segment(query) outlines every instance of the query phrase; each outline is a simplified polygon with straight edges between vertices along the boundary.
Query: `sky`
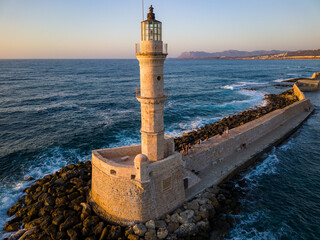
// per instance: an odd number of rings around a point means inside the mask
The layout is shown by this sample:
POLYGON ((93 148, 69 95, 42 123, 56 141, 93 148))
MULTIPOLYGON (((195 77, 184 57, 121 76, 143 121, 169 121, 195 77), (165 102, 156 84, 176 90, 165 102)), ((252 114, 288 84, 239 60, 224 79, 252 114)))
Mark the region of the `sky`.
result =
MULTIPOLYGON (((144 0, 144 6, 145 18, 149 5, 153 5, 157 20, 163 22, 163 41, 168 44, 169 57, 176 57, 185 51, 200 51, 215 52, 233 49, 249 51, 258 50, 287 50, 320 49, 320 0, 144 0)), ((140 41, 140 23, 142 19, 142 0, 0 0, 0 59, 85 58, 103 59, 112 58, 134 58, 135 44, 140 41)))

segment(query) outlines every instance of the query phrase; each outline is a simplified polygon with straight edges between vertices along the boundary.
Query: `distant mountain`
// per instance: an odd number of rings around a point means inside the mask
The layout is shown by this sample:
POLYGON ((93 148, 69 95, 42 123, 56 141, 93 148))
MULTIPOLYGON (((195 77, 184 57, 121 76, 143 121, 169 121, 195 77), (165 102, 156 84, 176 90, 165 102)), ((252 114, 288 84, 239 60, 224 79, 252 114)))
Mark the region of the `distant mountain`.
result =
POLYGON ((253 51, 246 51, 230 50, 226 50, 228 51, 210 53, 201 51, 196 51, 184 52, 177 58, 182 59, 190 59, 209 58, 220 58, 241 57, 245 57, 263 55, 273 55, 283 53, 287 51, 272 50, 270 51, 261 50, 253 51))
POLYGON ((317 50, 303 50, 286 52, 277 54, 273 54, 261 55, 249 57, 235 57, 238 59, 259 59, 263 60, 274 59, 290 59, 294 60, 303 59, 317 60, 320 59, 320 49, 315 49, 317 50))

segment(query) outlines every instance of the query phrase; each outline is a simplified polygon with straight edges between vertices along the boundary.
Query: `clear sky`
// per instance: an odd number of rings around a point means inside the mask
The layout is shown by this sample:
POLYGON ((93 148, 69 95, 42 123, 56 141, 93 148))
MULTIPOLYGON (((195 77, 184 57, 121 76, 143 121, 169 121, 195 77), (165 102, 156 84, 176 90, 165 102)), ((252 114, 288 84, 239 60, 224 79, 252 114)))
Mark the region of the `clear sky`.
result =
MULTIPOLYGON (((144 0, 146 13, 150 4, 154 6, 157 19, 163 22, 163 39, 169 46, 169 57, 177 57, 182 51, 203 51, 214 52, 232 49, 241 50, 285 50, 320 49, 320 0, 144 0)), ((142 0, 0 0, 0 58, 134 58, 134 44, 140 41, 140 22, 142 18, 142 0)))

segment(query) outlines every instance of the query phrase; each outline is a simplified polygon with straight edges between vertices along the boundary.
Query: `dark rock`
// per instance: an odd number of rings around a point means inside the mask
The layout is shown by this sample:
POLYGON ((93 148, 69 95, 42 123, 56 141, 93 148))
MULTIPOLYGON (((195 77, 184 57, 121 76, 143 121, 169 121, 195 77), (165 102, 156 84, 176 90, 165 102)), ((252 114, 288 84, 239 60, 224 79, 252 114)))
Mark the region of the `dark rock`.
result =
POLYGON ((11 217, 12 216, 20 209, 21 209, 22 205, 20 202, 18 202, 15 204, 10 208, 9 209, 7 212, 7 215, 11 217))
POLYGON ((155 229, 156 227, 155 221, 153 220, 149 220, 149 221, 145 223, 145 226, 149 229, 155 229))
POLYGON ((133 234, 129 234, 127 238, 130 240, 139 240, 139 236, 133 234))
POLYGON ((121 227, 119 226, 111 226, 111 229, 110 229, 108 237, 111 239, 118 239, 121 235, 121 227))
POLYGON ((108 233, 107 227, 103 227, 105 228, 103 229, 100 237, 99 240, 103 240, 107 239, 108 233))
POLYGON ((179 223, 172 222, 168 223, 168 224, 167 228, 169 233, 173 233, 175 231, 179 228, 179 223))
POLYGON ((157 237, 160 239, 165 239, 166 238, 168 234, 168 230, 165 228, 159 228, 157 232, 157 237))
POLYGON ((66 232, 58 231, 56 237, 56 239, 65 239, 67 237, 67 233, 66 232))
POLYGON ((86 218, 83 222, 83 226, 86 228, 88 228, 97 224, 98 224, 99 220, 99 217, 97 216, 90 216, 86 218))
POLYGON ((76 231, 73 229, 68 229, 67 232, 68 237, 69 235, 70 240, 77 240, 78 239, 78 235, 76 231))
POLYGON ((53 218, 52 223, 53 224, 59 226, 64 220, 65 219, 63 214, 59 215, 58 215, 53 218))
POLYGON ((60 185, 62 186, 66 185, 65 181, 61 178, 60 178, 54 181, 55 186, 56 185, 60 185))
POLYGON ((44 229, 45 233, 51 237, 52 239, 56 239, 57 231, 58 230, 56 225, 50 224, 52 225, 50 225, 46 228, 44 229))
POLYGON ((21 222, 11 222, 13 223, 7 222, 4 227, 3 230, 7 231, 8 232, 12 232, 17 231, 19 230, 21 225, 22 225, 21 222))
POLYGON ((147 229, 144 224, 138 223, 140 224, 136 224, 133 226, 133 230, 136 235, 143 237, 147 230, 147 229))
POLYGON ((166 222, 162 220, 155 220, 155 228, 157 229, 162 228, 166 228, 167 226, 166 222))
POLYGON ((16 240, 20 239, 20 237, 28 230, 24 229, 20 229, 22 230, 19 230, 15 233, 11 235, 8 239, 9 240, 16 240))
POLYGON ((96 236, 101 234, 104 228, 104 222, 99 222, 96 226, 94 230, 94 233, 96 236))
POLYGON ((184 237, 194 235, 197 230, 196 225, 193 223, 185 223, 181 225, 175 232, 178 236, 179 237, 184 237))
POLYGON ((145 240, 157 240, 157 235, 155 229, 149 229, 145 234, 145 240))
POLYGON ((40 226, 40 225, 44 220, 44 218, 42 217, 40 218, 38 218, 31 221, 25 224, 24 228, 28 230, 29 230, 35 227, 40 226))
POLYGON ((79 223, 79 221, 78 217, 74 216, 70 216, 60 225, 59 229, 60 231, 64 231, 72 227, 78 223, 79 223))

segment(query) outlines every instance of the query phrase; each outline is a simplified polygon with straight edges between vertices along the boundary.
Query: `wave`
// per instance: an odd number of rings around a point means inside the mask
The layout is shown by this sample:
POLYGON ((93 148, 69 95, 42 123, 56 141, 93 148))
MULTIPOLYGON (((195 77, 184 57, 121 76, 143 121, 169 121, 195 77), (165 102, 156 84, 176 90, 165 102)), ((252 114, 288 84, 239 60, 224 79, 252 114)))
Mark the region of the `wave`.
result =
POLYGON ((244 87, 257 86, 261 86, 269 84, 270 83, 264 82, 239 82, 234 84, 222 86, 219 88, 223 89, 232 90, 236 90, 240 89, 244 87))
POLYGON ((266 209, 260 210, 248 213, 244 212, 239 215, 235 217, 237 222, 234 229, 231 230, 228 239, 237 240, 258 240, 265 239, 272 240, 283 239, 281 238, 288 239, 289 235, 291 239, 298 239, 292 236, 298 236, 294 229, 284 222, 279 224, 276 229, 266 224, 262 226, 261 223, 265 223, 266 219, 274 218, 270 214, 266 209))
POLYGON ((279 162, 279 160, 275 152, 275 148, 273 148, 271 153, 269 153, 266 159, 260 164, 253 169, 250 173, 245 176, 245 178, 248 181, 249 185, 256 186, 260 184, 259 179, 265 175, 272 175, 277 173, 277 166, 279 162))
MULTIPOLYGON (((7 216, 6 212, 19 198, 23 196, 22 190, 28 187, 34 183, 34 181, 24 181, 28 177, 32 177, 35 179, 39 179, 46 175, 57 171, 68 164, 75 163, 82 161, 87 161, 90 159, 90 155, 83 155, 79 153, 79 150, 75 149, 65 149, 61 147, 56 147, 54 148, 48 149, 44 152, 37 155, 34 158, 27 161, 21 166, 23 172, 18 174, 9 176, 1 180, 0 181, 0 229, 2 229, 7 221, 11 219, 7 216)), ((0 232, 0 238, 3 233, 0 232)), ((4 235, 1 237, 5 237, 5 233, 4 235)))
POLYGON ((227 85, 220 87, 221 89, 234 90, 247 85, 249 83, 247 82, 240 82, 236 84, 227 85))

